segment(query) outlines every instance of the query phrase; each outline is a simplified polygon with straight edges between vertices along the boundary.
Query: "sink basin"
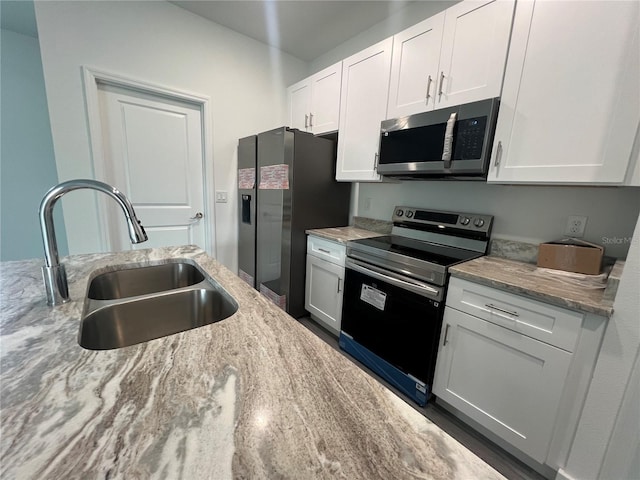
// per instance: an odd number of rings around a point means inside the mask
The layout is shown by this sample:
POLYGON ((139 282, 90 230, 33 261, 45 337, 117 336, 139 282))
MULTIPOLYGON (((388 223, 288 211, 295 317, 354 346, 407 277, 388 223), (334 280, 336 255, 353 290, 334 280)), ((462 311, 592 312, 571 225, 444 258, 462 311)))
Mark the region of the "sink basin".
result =
POLYGON ((234 314, 238 308, 237 301, 218 284, 207 276, 196 266, 186 263, 171 263, 118 270, 97 276, 90 283, 80 326, 78 342, 84 348, 91 350, 105 350, 125 347, 211 324, 224 320, 234 314))
POLYGON ((187 263, 170 263, 164 264, 119 270, 98 275, 90 283, 87 295, 89 299, 100 300, 118 299, 165 291, 194 285, 203 281, 205 277, 195 266, 187 263))
POLYGON ((218 291, 211 289, 194 289, 185 291, 173 292, 115 304, 98 309, 87 316, 81 322, 79 342, 82 347, 92 350, 105 350, 125 347, 214 323, 229 317, 237 311, 237 305, 232 299, 218 291))

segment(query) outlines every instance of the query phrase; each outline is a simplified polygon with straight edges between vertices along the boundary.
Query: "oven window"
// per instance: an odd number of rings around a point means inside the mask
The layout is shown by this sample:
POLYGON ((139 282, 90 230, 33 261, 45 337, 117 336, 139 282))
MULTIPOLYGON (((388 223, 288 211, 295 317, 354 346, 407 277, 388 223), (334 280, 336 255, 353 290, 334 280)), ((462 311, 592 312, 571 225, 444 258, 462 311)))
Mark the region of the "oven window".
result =
POLYGON ((346 273, 343 309, 342 330, 363 346, 404 372, 410 374, 428 384, 432 383, 440 331, 445 304, 437 302, 347 268, 346 273))

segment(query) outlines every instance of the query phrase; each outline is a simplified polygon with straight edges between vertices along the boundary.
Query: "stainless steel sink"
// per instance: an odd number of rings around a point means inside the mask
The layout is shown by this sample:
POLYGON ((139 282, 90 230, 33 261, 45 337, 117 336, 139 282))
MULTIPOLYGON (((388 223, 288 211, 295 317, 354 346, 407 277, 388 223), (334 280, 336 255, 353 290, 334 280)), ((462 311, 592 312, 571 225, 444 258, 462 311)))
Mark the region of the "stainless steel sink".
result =
POLYGON ((78 341, 83 348, 94 350, 105 350, 125 347, 211 324, 228 318, 238 310, 238 303, 218 283, 208 277, 196 266, 186 263, 174 263, 161 265, 118 270, 97 276, 90 284, 81 321, 78 341))
POLYGON ((203 281, 205 277, 194 265, 186 263, 170 263, 165 264, 118 270, 98 275, 90 283, 87 295, 89 299, 102 300, 118 299, 165 291, 197 284, 203 281))

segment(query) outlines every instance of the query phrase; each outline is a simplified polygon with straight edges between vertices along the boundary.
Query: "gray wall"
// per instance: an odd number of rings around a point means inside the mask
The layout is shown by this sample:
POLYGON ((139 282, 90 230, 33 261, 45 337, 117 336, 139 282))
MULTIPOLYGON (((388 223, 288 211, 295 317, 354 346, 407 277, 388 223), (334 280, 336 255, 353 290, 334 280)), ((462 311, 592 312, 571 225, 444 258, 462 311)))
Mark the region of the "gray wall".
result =
MULTIPOLYGON (((1 140, 0 163, 0 261, 17 260, 43 256, 43 251, 37 213, 40 200, 49 188, 58 183, 45 91, 38 39, 2 28, 1 33, 1 103, 0 136, 1 140)), ((59 250, 62 255, 67 255, 67 241, 60 208, 57 206, 55 218, 57 229, 59 250)), ((8 15, 3 6, 1 15, 8 15)), ((33 16, 33 7, 31 2, 31 13, 33 16)))
POLYGON ((324 68, 342 60, 419 22, 434 15, 459 2, 461 0, 446 0, 442 1, 431 0, 427 1, 410 1, 406 7, 391 15, 386 19, 343 43, 334 49, 311 61, 309 73, 312 74, 324 68))
POLYGON ((377 184, 360 183, 357 215, 390 221, 394 205, 401 205, 432 208, 439 210, 458 210, 464 212, 490 214, 495 216, 492 237, 535 243, 562 238, 568 215, 583 215, 588 217, 584 240, 604 245, 606 254, 620 258, 626 257, 640 209, 640 187, 577 187, 555 186, 495 185, 480 182, 440 181, 406 181, 401 183, 377 184))

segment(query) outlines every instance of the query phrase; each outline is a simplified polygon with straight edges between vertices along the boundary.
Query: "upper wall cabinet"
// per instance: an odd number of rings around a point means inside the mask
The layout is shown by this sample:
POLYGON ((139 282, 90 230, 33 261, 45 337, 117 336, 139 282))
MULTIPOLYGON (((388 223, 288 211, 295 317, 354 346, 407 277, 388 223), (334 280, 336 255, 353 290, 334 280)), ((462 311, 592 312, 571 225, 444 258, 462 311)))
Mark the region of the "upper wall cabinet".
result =
POLYGON ((575 2, 519 1, 516 8, 511 45, 508 58, 488 181, 505 183, 624 184, 627 173, 636 165, 630 161, 634 140, 640 120, 640 86, 639 2, 575 2))
POLYGON ((514 4, 513 0, 468 0, 457 4, 442 13, 432 17, 394 36, 393 58, 387 118, 395 118, 434 109, 500 96, 505 63, 507 54, 514 4))
POLYGON ((437 85, 437 76, 445 15, 444 11, 394 36, 394 42, 387 118, 396 118, 428 110, 434 110, 437 85))
POLYGON ((340 181, 380 181, 381 177, 377 173, 377 164, 381 121, 385 119, 387 103, 393 39, 391 37, 344 60, 342 74, 342 88, 340 106, 340 121, 338 142, 336 179, 340 181))
POLYGON ((339 62, 295 84, 288 88, 288 103, 289 123, 290 127, 317 134, 322 134, 338 130, 339 116, 342 67, 342 62, 339 62))

